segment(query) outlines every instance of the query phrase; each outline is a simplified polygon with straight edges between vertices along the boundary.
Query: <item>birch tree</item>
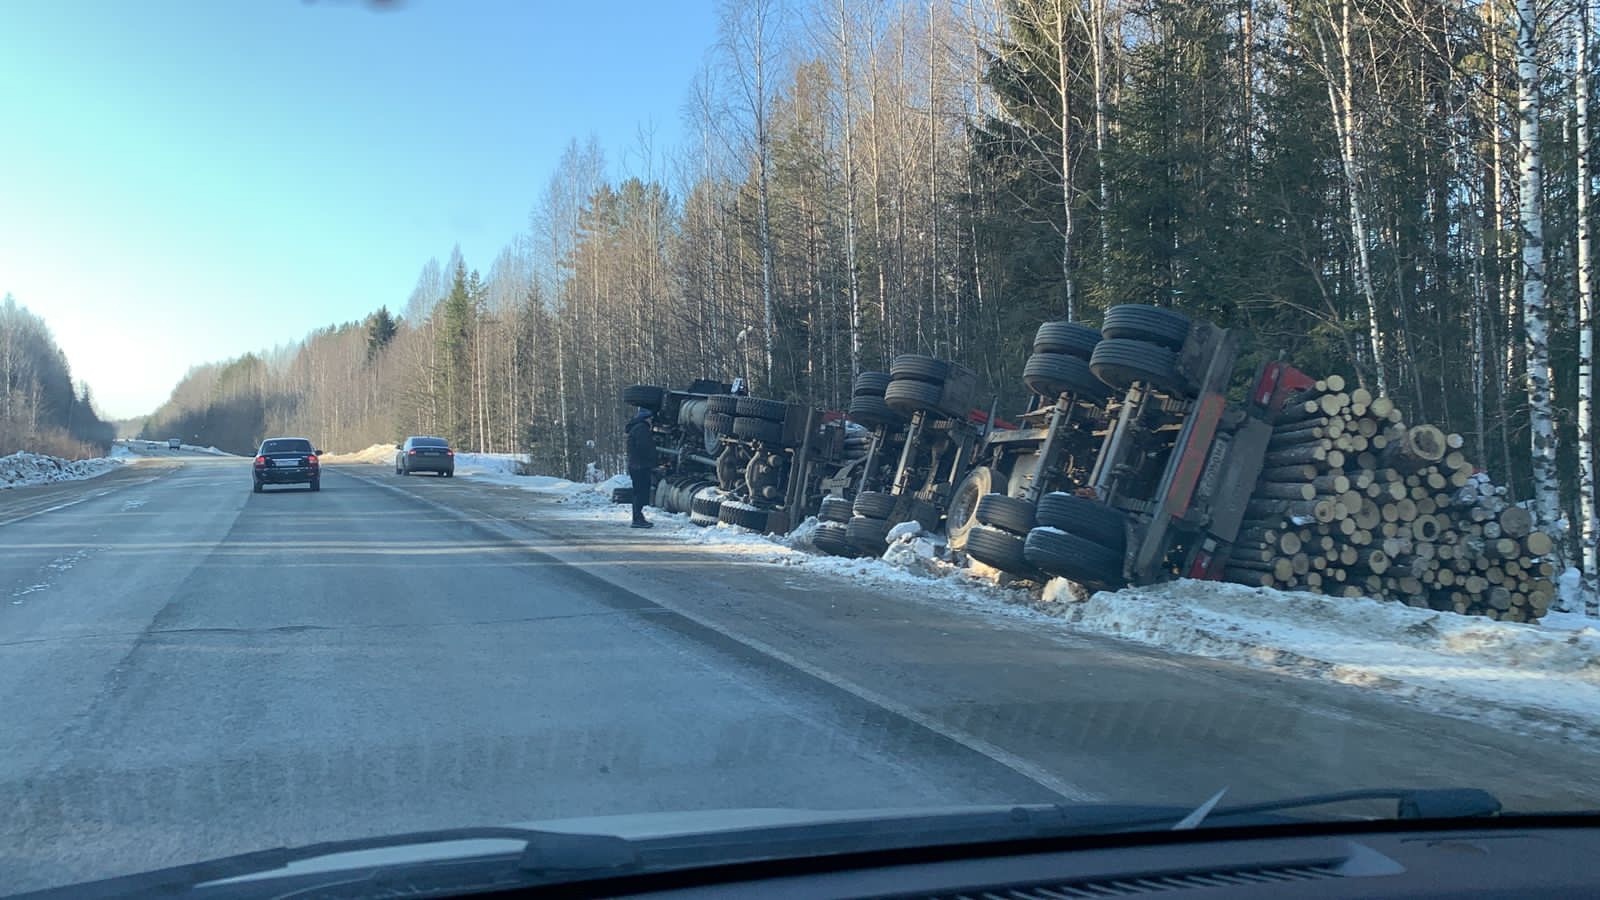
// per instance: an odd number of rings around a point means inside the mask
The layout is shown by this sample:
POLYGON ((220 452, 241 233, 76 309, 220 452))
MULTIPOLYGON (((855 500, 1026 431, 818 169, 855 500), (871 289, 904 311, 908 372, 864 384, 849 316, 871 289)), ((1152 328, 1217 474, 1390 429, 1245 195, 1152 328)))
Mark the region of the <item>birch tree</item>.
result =
POLYGON ((1575 117, 1576 195, 1576 285, 1579 307, 1577 430, 1578 486, 1583 597, 1585 610, 1590 616, 1600 612, 1600 577, 1597 573, 1600 533, 1600 524, 1596 518, 1592 399, 1593 373, 1594 316, 1591 229, 1589 204, 1591 187, 1589 119, 1589 42, 1591 23, 1590 0, 1579 0, 1575 28, 1573 74, 1573 100, 1575 117))
POLYGON ((1533 496, 1540 522, 1547 529, 1560 531, 1560 493, 1556 467, 1557 443, 1555 432, 1550 359, 1550 321, 1546 291, 1546 269, 1544 249, 1543 159, 1540 130, 1540 45, 1543 37, 1538 0, 1515 0, 1518 115, 1519 223, 1522 243, 1521 270, 1533 496))

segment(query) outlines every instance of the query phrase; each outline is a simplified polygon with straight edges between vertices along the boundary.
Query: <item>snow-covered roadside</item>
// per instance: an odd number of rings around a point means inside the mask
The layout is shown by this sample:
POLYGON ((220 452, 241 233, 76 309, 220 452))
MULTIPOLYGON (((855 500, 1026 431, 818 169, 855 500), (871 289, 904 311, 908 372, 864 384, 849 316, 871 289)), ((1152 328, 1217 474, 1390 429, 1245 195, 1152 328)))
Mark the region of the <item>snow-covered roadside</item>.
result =
MULTIPOLYGON (((725 524, 702 529, 685 516, 653 511, 651 536, 715 547, 719 556, 833 574, 860 583, 904 589, 905 596, 1008 620, 1022 619, 1067 633, 1103 635, 1149 646, 1378 691, 1447 714, 1519 729, 1531 727, 1577 735, 1600 735, 1600 633, 1594 621, 1552 613, 1542 624, 1520 624, 1408 607, 1394 603, 1194 581, 1096 594, 1084 601, 1074 600, 1065 582, 1053 581, 1041 591, 999 586, 992 572, 955 566, 938 559, 935 545, 906 528, 882 559, 846 559, 818 554, 810 544, 815 519, 786 536, 759 536, 725 524)), ((595 486, 546 477, 511 476, 525 490, 556 497, 575 517, 627 527, 629 507, 608 502, 612 488, 628 485, 625 475, 595 486)))
POLYGON ((116 469, 135 456, 125 448, 113 447, 112 456, 82 460, 71 460, 23 451, 0 458, 0 490, 31 485, 92 478, 116 469))

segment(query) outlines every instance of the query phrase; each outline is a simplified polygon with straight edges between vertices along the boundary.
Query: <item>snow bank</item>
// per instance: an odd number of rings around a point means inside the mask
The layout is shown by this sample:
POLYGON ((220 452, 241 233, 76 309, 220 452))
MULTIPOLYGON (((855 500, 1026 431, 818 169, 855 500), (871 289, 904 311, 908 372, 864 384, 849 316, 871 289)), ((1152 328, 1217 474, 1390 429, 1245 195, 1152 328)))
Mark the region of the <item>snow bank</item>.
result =
POLYGON ((1593 620, 1553 613, 1554 622, 1537 625, 1502 622, 1368 599, 1348 599, 1214 582, 1182 581, 1156 587, 1097 593, 1084 602, 1041 603, 1038 608, 1058 616, 1074 630, 1102 634, 1175 651, 1229 660, 1388 692, 1450 714, 1490 719, 1512 726, 1531 724, 1567 731, 1600 733, 1600 635, 1593 620))
POLYGON ((325 454, 320 462, 338 464, 352 464, 357 463, 393 465, 394 457, 397 447, 393 444, 375 444, 354 453, 334 454, 325 454))
POLYGON ((124 448, 114 448, 113 456, 80 460, 67 460, 57 457, 22 451, 0 458, 0 489, 4 489, 45 483, 93 478, 117 468, 133 455, 124 448), (123 450, 123 454, 116 454, 117 449, 123 450))

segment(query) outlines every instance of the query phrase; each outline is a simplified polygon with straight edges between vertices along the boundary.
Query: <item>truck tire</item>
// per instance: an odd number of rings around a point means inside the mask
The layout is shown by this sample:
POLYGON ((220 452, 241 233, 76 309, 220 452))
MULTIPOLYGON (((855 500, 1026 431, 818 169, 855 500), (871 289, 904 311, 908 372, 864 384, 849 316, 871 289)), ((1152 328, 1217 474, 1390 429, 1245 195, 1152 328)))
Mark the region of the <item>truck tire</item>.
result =
POLYGON ((692 499, 690 508, 691 514, 707 516, 715 521, 723 502, 714 487, 697 492, 692 499))
POLYGON ((979 500, 993 491, 994 471, 986 466, 978 466, 971 470, 955 488, 947 508, 946 521, 946 545, 953 550, 965 549, 968 533, 977 524, 976 510, 979 500))
POLYGON ((783 428, 780 423, 761 418, 739 416, 733 419, 733 426, 732 431, 734 436, 776 446, 782 442, 783 428))
POLYGON ((1060 353, 1046 353, 1036 352, 1027 360, 1023 373, 1024 384, 1035 394, 1053 400, 1063 393, 1070 393, 1085 400, 1102 401, 1111 394, 1105 384, 1096 377, 1085 359, 1060 353))
POLYGON ((1025 538, 991 526, 980 524, 973 527, 968 534, 965 553, 972 558, 987 565, 1015 575, 1026 576, 1033 575, 1036 571, 1024 554, 1025 538))
POLYGON ((1063 492, 1052 492, 1041 497, 1035 515, 1038 526, 1056 528, 1121 553, 1126 545, 1126 516, 1122 511, 1090 499, 1063 492))
POLYGON ((818 526, 812 537, 812 543, 819 551, 833 556, 852 557, 857 553, 849 540, 849 530, 846 523, 834 521, 825 521, 818 526))
POLYGON ((975 506, 974 515, 978 523, 1000 529, 1021 537, 1025 535, 1036 526, 1034 505, 1024 500, 1001 494, 990 493, 979 498, 975 506))
POLYGON ((739 396, 730 394, 723 394, 710 396, 707 401, 707 412, 733 416, 737 414, 739 396))
POLYGON ((871 396, 882 397, 891 380, 890 374, 885 372, 863 371, 856 377, 853 387, 853 396, 871 396))
POLYGON ((1024 543, 1025 558, 1032 565, 1047 574, 1066 578, 1072 581, 1094 587, 1109 587, 1122 585, 1122 554, 1087 539, 1050 527, 1040 527, 1030 532, 1024 543))
POLYGON ((893 495, 884 492, 874 491, 863 491, 858 494, 853 503, 852 510, 854 515, 886 520, 893 513, 897 498, 893 495))
POLYGON ((1175 393, 1186 394, 1185 389, 1175 367, 1175 357, 1172 351, 1163 346, 1138 340, 1106 338, 1098 345, 1090 362, 1090 369, 1098 379, 1117 390, 1126 390, 1132 383, 1141 382, 1175 393))
POLYGON ((949 363, 932 357, 913 354, 902 354, 893 359, 890 369, 890 374, 893 381, 912 380, 942 385, 949 375, 949 363))
POLYGON ((1042 353, 1063 354, 1087 360, 1102 337, 1101 332, 1088 326, 1073 322, 1045 322, 1039 326, 1034 340, 1033 349, 1034 354, 1042 353))
POLYGON ((1174 351, 1181 349, 1187 338, 1191 323, 1189 317, 1182 313, 1165 308, 1136 304, 1124 304, 1111 307, 1103 317, 1101 331, 1104 338, 1134 340, 1157 344, 1174 351))
POLYGON ((764 534, 767 530, 770 517, 769 511, 737 500, 724 502, 720 507, 718 513, 718 521, 764 534))
POLYGON ((713 436, 720 437, 733 435, 734 416, 722 413, 707 413, 705 419, 705 431, 713 436))
POLYGON ((904 422, 904 416, 889 406, 881 397, 869 395, 856 395, 852 400, 846 415, 850 420, 867 427, 893 426, 904 422))
POLYGON ((853 502, 847 498, 836 496, 829 496, 822 499, 819 509, 818 517, 822 522, 847 523, 853 513, 853 502))
POLYGON ((622 399, 625 404, 643 408, 656 412, 660 410, 665 396, 666 391, 663 387, 648 385, 633 385, 624 389, 622 393, 622 399))
POLYGON ((892 409, 908 414, 919 410, 940 415, 940 402, 943 396, 943 384, 917 380, 896 378, 889 386, 884 397, 885 403, 892 409))
POLYGON ((736 415, 742 417, 757 418, 780 423, 785 420, 789 404, 779 401, 753 397, 738 397, 736 404, 736 415))
POLYGON ((887 550, 887 535, 892 526, 887 520, 878 518, 856 515, 846 524, 846 533, 849 544, 863 555, 880 556, 887 550))

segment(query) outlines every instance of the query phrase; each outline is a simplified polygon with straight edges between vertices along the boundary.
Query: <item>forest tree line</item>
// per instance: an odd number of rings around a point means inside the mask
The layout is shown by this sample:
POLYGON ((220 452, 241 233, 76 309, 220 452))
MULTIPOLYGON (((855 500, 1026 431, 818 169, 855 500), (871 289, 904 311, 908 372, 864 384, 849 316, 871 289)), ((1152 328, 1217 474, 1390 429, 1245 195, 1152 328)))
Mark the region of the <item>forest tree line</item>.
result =
POLYGON ((70 366, 43 319, 22 306, 9 292, 0 302, 0 457, 24 450, 75 459, 105 455, 115 434, 115 426, 101 420, 96 412, 88 385, 72 378, 70 366))
POLYGON ((288 348, 195 369, 148 427, 243 451, 266 432, 302 432, 343 450, 431 431, 469 449, 530 452, 539 470, 579 478, 592 463, 609 468, 621 446, 619 389, 635 381, 679 385, 698 377, 747 377, 756 393, 837 408, 847 402, 852 375, 900 352, 924 352, 968 363, 1011 410, 1025 402, 1019 376, 1037 323, 1067 318, 1094 323, 1109 304, 1168 305, 1247 333, 1247 364, 1282 353, 1310 373, 1338 372, 1399 402, 1408 417, 1467 435, 1470 454, 1548 518, 1593 521, 1588 356, 1592 348, 1590 77, 1593 12, 1585 0, 727 0, 703 71, 687 89, 685 140, 671 149, 573 140, 520 233, 492 260, 427 262, 411 294, 363 321, 327 328, 288 348))

